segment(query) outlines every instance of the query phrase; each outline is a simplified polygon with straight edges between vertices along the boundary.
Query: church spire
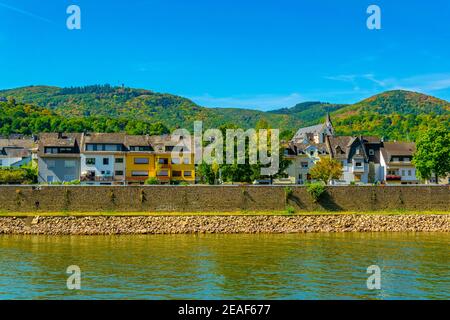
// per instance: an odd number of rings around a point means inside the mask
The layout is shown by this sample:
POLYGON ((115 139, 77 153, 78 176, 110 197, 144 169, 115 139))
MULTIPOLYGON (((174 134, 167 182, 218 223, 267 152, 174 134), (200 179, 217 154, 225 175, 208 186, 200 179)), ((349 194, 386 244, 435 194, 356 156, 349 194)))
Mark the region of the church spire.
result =
POLYGON ((326 117, 325 125, 329 131, 329 134, 333 136, 334 134, 334 130, 333 126, 329 112, 327 112, 326 117))

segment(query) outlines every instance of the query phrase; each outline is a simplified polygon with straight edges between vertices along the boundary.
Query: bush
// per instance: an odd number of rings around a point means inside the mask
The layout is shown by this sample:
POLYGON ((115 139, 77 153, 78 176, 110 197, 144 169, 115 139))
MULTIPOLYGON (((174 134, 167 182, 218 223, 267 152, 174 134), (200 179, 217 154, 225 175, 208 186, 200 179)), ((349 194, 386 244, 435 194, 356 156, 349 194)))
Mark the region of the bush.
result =
POLYGON ((146 179, 144 183, 147 185, 155 185, 159 184, 159 182, 157 178, 155 177, 148 177, 150 178, 146 179))
POLYGON ((69 181, 62 183, 65 185, 78 185, 80 184, 80 180, 71 180, 73 181, 69 181))
POLYGON ((7 168, 5 169, 0 169, 0 184, 19 184, 28 183, 32 182, 27 178, 27 173, 26 171, 22 169, 11 168, 7 168))
POLYGON ((326 188, 322 183, 316 182, 307 185, 307 191, 311 197, 312 197, 314 202, 317 202, 326 190, 326 188))
POLYGON ((294 214, 295 212, 295 211, 294 207, 290 206, 287 206, 286 209, 287 214, 294 214))

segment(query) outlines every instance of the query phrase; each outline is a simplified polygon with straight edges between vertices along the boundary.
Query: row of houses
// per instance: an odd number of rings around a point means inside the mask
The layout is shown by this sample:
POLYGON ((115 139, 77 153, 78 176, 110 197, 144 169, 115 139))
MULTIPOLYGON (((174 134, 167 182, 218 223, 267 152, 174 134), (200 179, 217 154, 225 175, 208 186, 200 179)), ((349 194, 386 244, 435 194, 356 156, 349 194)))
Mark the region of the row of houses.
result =
POLYGON ((287 176, 298 184, 303 184, 311 180, 310 169, 323 157, 330 157, 341 162, 343 170, 341 178, 333 183, 339 184, 366 183, 411 184, 418 184, 420 180, 411 159, 415 151, 415 144, 410 142, 385 142, 380 138, 372 136, 336 136, 330 117, 327 115, 326 121, 322 124, 299 129, 294 136, 287 144, 284 154, 287 159, 291 160, 291 165, 286 169, 287 176))
MULTIPOLYGON (((141 135, 130 135, 123 133, 43 133, 33 140, 27 139, 21 139, 21 153, 28 151, 31 155, 21 161, 33 158, 38 165, 38 183, 45 183, 70 182, 78 179, 82 184, 102 185, 121 184, 142 184, 146 180, 153 177, 161 183, 178 182, 195 183, 195 170, 193 154, 189 152, 179 152, 177 157, 172 157, 172 150, 183 137, 174 137, 170 135, 155 136, 141 135), (32 143, 33 147, 27 146, 26 143, 32 143)), ((11 153, 10 147, 5 147, 6 152, 11 153)), ((5 163, 6 167, 11 163, 5 163)))
MULTIPOLYGON (((182 136, 166 135, 157 136, 141 135, 130 135, 123 133, 43 133, 33 139, 18 137, 0 138, 0 167, 18 167, 33 160, 38 165, 38 183, 68 182, 78 180, 83 184, 141 184, 149 178, 155 178, 161 183, 195 183, 196 176, 195 172, 194 155, 188 148, 177 156, 172 156, 172 150, 183 138, 182 136)), ((369 183, 404 184, 414 184, 425 182, 420 180, 412 161, 415 150, 415 144, 410 142, 386 142, 375 136, 336 136, 329 114, 324 123, 299 129, 291 140, 285 144, 284 157, 292 162, 286 170, 287 179, 281 179, 283 183, 304 184, 312 180, 310 171, 321 158, 330 157, 342 162, 342 177, 332 183, 339 184, 365 184, 369 183)))

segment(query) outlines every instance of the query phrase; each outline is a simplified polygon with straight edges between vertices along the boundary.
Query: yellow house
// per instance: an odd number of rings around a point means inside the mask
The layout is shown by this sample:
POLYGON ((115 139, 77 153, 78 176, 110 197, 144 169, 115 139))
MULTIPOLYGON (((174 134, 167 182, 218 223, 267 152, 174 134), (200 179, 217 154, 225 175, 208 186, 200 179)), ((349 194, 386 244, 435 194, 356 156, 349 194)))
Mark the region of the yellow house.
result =
POLYGON ((126 154, 126 180, 129 184, 138 183, 142 183, 150 177, 156 177, 160 183, 180 182, 195 183, 195 176, 194 153, 183 152, 178 156, 172 158, 172 150, 176 144, 168 134, 161 136, 126 136, 126 146, 128 150, 126 154))
POLYGON ((127 149, 126 156, 126 180, 128 184, 138 183, 142 183, 150 177, 156 177, 155 157, 155 153, 148 136, 139 136, 127 135, 125 139, 125 144, 127 149))
POLYGON ((195 183, 195 173, 194 154, 188 150, 184 150, 175 156, 172 155, 173 149, 179 139, 172 140, 172 136, 165 135, 167 136, 152 136, 151 138, 156 156, 155 160, 156 162, 156 176, 160 182, 171 182, 169 181, 180 182, 195 183))

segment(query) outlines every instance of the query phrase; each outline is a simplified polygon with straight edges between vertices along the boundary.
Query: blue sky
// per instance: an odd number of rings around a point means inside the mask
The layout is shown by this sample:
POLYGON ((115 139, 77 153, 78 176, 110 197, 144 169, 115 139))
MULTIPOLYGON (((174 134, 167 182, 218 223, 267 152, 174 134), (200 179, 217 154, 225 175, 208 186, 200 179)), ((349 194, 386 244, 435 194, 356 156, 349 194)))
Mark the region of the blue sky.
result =
POLYGON ((187 96, 203 106, 218 107, 241 107, 265 110, 291 106, 301 101, 316 100, 343 103, 352 103, 382 91, 401 88, 427 93, 450 101, 450 1, 387 0, 291 0, 266 1, 240 0, 151 0, 147 1, 85 0, 0 0, 0 89, 39 84, 66 86, 104 83, 119 84, 187 96), (81 9, 81 30, 68 30, 66 26, 66 7, 76 3, 81 9), (369 30, 366 26, 367 8, 371 3, 381 7, 381 30, 369 30))

